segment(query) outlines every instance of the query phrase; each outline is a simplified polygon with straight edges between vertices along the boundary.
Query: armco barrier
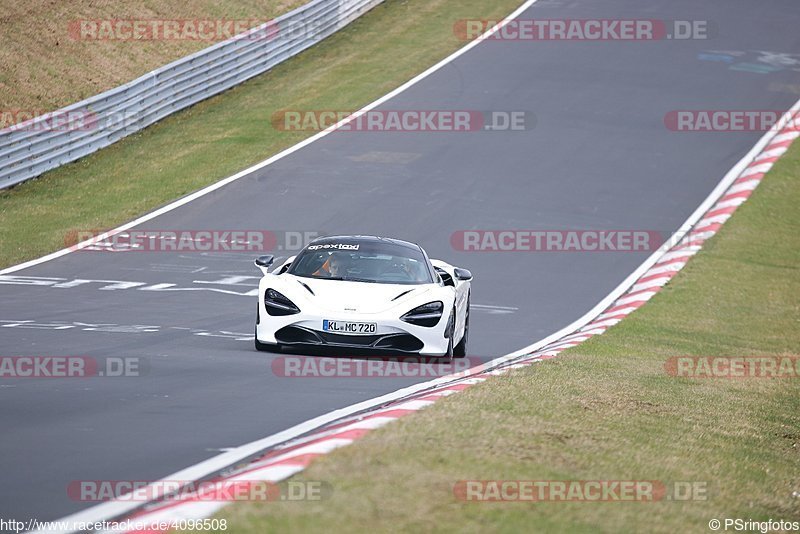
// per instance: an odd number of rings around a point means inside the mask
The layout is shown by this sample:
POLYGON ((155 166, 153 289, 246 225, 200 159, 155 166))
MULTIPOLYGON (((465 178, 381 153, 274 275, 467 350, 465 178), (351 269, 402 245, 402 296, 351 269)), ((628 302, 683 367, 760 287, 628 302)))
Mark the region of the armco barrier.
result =
POLYGON ((19 183, 94 152, 152 124, 173 113, 226 90, 264 72, 313 45, 345 26, 384 0, 313 0, 303 6, 267 23, 150 72, 128 83, 67 107, 0 131, 0 190, 19 183), (55 116, 78 117, 86 123, 84 128, 50 128, 43 126, 55 116))

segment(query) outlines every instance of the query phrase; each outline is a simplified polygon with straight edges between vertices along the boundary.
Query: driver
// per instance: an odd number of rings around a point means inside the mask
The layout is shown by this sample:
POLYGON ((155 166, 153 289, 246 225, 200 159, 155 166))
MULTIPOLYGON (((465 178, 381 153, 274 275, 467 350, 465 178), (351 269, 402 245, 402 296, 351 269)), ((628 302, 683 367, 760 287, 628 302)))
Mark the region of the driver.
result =
POLYGON ((332 253, 325 261, 318 270, 313 273, 314 276, 323 277, 344 277, 347 273, 348 262, 349 258, 345 255, 338 253, 332 253))
POLYGON ((340 254, 334 254, 329 258, 328 265, 329 276, 334 277, 344 277, 347 273, 347 263, 348 258, 340 254))

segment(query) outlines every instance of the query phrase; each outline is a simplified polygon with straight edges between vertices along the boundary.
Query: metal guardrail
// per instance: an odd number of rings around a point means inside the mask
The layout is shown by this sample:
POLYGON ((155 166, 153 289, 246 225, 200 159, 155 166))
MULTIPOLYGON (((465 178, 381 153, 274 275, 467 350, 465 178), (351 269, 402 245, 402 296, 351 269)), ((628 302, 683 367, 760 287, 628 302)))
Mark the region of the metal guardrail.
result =
POLYGON ((296 55, 342 28, 384 0, 313 0, 305 5, 253 29, 159 68, 123 85, 64 108, 0 131, 0 189, 14 185, 92 153, 150 125, 173 113, 233 87, 296 55))

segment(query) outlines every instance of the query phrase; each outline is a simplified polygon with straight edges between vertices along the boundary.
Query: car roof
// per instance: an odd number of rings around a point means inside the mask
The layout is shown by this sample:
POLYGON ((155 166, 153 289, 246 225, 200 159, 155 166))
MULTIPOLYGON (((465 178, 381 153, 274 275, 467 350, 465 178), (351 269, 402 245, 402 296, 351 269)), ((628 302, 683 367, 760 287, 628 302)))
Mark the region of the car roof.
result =
POLYGON ((361 243, 388 243, 413 249, 418 251, 422 248, 417 244, 397 239, 377 236, 365 235, 338 235, 336 236, 327 236, 318 238, 309 243, 309 245, 314 245, 340 243, 354 244, 361 243))

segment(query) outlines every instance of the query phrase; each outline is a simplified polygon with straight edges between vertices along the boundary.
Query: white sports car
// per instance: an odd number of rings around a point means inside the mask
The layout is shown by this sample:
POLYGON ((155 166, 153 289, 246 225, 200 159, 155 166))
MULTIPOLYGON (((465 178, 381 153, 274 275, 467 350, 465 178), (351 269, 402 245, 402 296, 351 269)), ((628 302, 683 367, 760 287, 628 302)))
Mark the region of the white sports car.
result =
POLYGON ((264 274, 259 285, 255 335, 256 350, 279 351, 281 347, 324 347, 342 349, 358 349, 384 353, 408 353, 448 358, 466 356, 469 324, 471 273, 438 260, 431 260, 420 246, 400 240, 370 236, 336 236, 320 238, 310 243, 297 255, 289 258, 269 272, 274 260, 273 256, 261 256, 254 261, 264 274))

